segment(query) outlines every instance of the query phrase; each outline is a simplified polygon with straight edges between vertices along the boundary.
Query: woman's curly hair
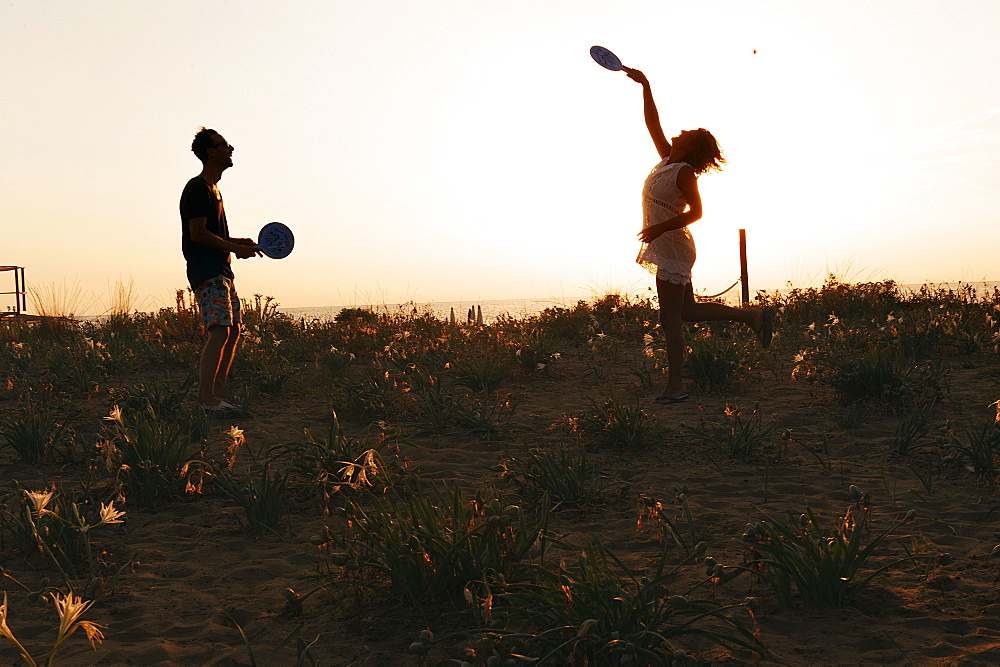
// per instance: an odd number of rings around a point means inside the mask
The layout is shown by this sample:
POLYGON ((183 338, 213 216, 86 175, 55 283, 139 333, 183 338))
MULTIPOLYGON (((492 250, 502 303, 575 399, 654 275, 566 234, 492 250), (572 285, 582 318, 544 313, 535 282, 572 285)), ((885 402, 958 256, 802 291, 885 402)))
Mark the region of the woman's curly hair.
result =
POLYGON ((703 128, 699 128, 693 131, 696 135, 684 157, 684 161, 691 165, 696 174, 701 174, 713 170, 721 170, 722 166, 726 162, 715 138, 709 131, 703 128))

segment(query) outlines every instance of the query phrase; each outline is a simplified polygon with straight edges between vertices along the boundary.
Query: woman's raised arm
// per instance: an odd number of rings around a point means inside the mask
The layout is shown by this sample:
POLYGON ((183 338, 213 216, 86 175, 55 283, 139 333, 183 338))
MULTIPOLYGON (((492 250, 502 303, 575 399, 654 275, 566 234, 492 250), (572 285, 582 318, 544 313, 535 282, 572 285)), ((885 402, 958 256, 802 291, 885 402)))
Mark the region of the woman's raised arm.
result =
POLYGON ((671 150, 671 145, 662 130, 657 109, 652 94, 650 85, 645 75, 640 70, 624 67, 624 70, 629 78, 641 84, 643 88, 644 116, 647 128, 661 159, 669 157, 671 150))

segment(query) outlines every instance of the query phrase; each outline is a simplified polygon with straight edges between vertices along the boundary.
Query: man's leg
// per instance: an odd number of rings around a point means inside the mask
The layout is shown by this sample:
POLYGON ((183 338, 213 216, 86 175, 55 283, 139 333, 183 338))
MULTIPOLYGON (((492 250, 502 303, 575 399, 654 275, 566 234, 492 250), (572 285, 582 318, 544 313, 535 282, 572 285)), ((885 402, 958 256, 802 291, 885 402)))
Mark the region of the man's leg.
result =
POLYGON ((199 398, 202 405, 209 407, 218 406, 224 399, 226 382, 240 334, 240 302, 232 280, 220 275, 199 285, 195 292, 207 334, 207 338, 199 366, 199 398))
POLYGON ((214 381, 213 388, 214 397, 222 401, 228 401, 229 397, 226 388, 229 371, 232 365, 241 331, 241 326, 237 324, 228 328, 228 335, 222 348, 220 362, 214 381))
POLYGON ((209 406, 218 405, 219 400, 215 395, 215 384, 223 360, 224 350, 232 328, 219 325, 213 325, 208 328, 206 341, 202 351, 201 359, 199 365, 199 399, 202 405, 209 406))

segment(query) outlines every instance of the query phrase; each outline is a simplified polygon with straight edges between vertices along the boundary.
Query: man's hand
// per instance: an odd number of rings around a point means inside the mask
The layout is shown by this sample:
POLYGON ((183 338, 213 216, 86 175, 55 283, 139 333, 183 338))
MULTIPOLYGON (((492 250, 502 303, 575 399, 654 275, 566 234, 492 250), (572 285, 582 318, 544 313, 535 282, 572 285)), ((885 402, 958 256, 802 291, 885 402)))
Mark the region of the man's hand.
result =
POLYGON ((261 250, 255 247, 256 244, 252 241, 248 239, 232 239, 231 242, 237 245, 232 251, 239 259, 244 259, 256 256, 261 256, 262 254, 261 250), (249 241, 249 243, 243 243, 243 241, 249 241))
POLYGON ((232 251, 239 259, 244 259, 256 256, 262 256, 262 251, 254 246, 258 245, 254 240, 247 238, 231 238, 230 242, 235 244, 240 247, 232 251))

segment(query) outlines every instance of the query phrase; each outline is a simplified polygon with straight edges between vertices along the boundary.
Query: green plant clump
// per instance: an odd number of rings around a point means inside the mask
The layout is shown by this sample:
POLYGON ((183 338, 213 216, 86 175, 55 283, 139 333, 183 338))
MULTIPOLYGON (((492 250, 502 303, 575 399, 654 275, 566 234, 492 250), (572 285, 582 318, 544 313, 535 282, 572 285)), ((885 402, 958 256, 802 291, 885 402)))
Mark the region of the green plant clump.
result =
POLYGON ((580 508, 589 506, 596 500, 603 487, 601 474, 598 468, 588 460, 586 453, 583 449, 576 455, 566 447, 561 446, 555 451, 533 450, 522 456, 511 455, 509 461, 502 464, 503 468, 502 478, 511 480, 518 485, 518 494, 533 505, 537 505, 546 494, 557 504, 567 507, 580 508))
POLYGON ((650 417, 643 409, 637 399, 634 403, 621 403, 612 397, 602 402, 593 401, 589 409, 574 420, 575 428, 581 432, 596 435, 610 446, 637 449, 642 443, 647 434, 650 417))
POLYGON ((369 586, 381 587, 414 603, 457 596, 470 581, 481 579, 488 571, 511 578, 524 563, 543 558, 546 550, 549 513, 548 499, 544 499, 537 517, 531 518, 517 505, 508 504, 500 493, 481 488, 472 501, 466 500, 459 489, 448 492, 435 488, 432 493, 412 497, 407 502, 392 496, 385 503, 373 498, 367 510, 352 501, 344 511, 350 529, 345 534, 327 533, 330 543, 343 550, 330 554, 325 577, 331 581, 350 578, 369 586))
POLYGON ((774 428, 773 419, 765 418, 757 402, 749 412, 739 405, 727 405, 723 416, 718 418, 703 418, 700 426, 696 428, 681 424, 686 436, 698 441, 712 444, 730 459, 746 458, 756 454, 768 440, 774 428))
POLYGON ((741 539, 759 576, 769 584, 785 605, 794 605, 796 593, 801 602, 839 607, 852 601, 862 589, 877 576, 901 563, 922 558, 910 555, 892 561, 865 574, 862 570, 885 539, 900 526, 914 519, 916 512, 912 509, 903 516, 893 519, 882 532, 870 536, 871 514, 866 495, 852 485, 851 491, 857 502, 832 526, 824 526, 810 507, 796 519, 790 511, 786 522, 765 515, 764 520, 748 525, 741 539), (866 534, 870 538, 863 544, 866 534))
POLYGON ((669 569, 662 557, 645 576, 632 571, 598 541, 569 566, 532 566, 530 580, 510 583, 503 580, 484 581, 477 587, 470 587, 470 600, 487 629, 480 633, 510 646, 516 654, 536 659, 539 664, 604 665, 663 664, 666 656, 683 664, 699 664, 676 643, 686 637, 695 637, 731 649, 740 648, 760 653, 764 650, 747 624, 729 613, 743 605, 724 605, 693 595, 698 588, 711 581, 717 581, 716 568, 703 580, 686 589, 673 589, 680 568, 704 552, 704 546, 669 569), (504 618, 504 628, 497 628, 496 618, 504 618))
POLYGON ((690 344, 690 350, 684 361, 684 373, 702 390, 714 390, 728 386, 735 381, 741 362, 739 350, 733 341, 712 336, 706 336, 693 339, 690 344))
POLYGON ((146 507, 157 507, 164 501, 179 494, 186 486, 189 465, 194 459, 188 426, 181 421, 161 419, 151 407, 135 413, 134 417, 128 418, 116 405, 107 419, 112 427, 112 435, 107 445, 109 461, 117 461, 119 465, 116 471, 124 485, 127 500, 146 507))

